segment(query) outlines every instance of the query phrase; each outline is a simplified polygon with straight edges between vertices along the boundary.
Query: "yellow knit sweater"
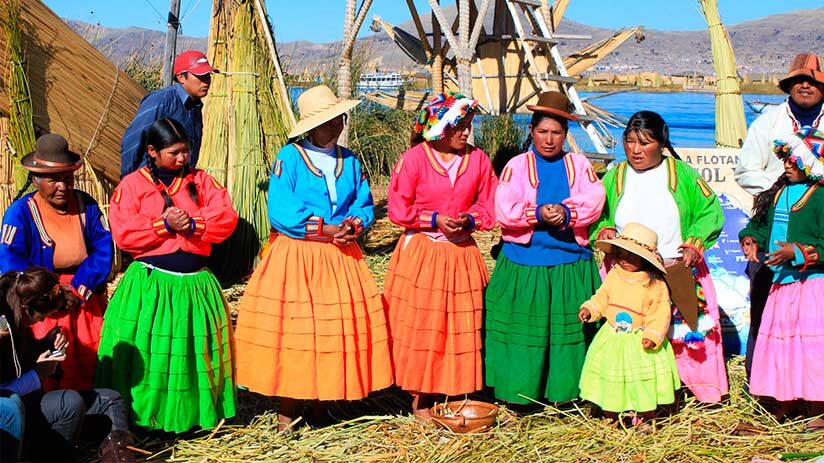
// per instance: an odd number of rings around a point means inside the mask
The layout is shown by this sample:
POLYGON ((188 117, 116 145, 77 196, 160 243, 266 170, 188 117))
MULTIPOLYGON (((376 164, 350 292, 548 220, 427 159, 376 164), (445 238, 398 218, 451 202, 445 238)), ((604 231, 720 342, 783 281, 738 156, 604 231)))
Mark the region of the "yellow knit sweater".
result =
POLYGON ((590 299, 582 304, 582 308, 587 308, 591 313, 591 321, 596 321, 602 318, 606 318, 611 327, 618 329, 627 329, 631 331, 642 329, 644 338, 653 341, 657 348, 666 337, 671 319, 671 310, 669 290, 664 281, 660 280, 651 281, 645 271, 629 272, 615 264, 608 274, 602 285, 590 299), (622 313, 626 314, 618 317, 622 313))

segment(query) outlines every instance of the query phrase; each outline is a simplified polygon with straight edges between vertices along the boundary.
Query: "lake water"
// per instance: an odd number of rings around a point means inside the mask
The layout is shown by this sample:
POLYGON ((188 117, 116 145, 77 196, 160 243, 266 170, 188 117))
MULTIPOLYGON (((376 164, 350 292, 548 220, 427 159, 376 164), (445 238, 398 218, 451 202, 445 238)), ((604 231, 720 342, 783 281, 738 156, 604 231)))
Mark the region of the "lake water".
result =
MULTIPOLYGON (((627 119, 638 110, 650 110, 661 114, 670 127, 671 140, 675 148, 703 148, 714 147, 715 113, 715 95, 711 93, 692 93, 688 92, 670 93, 626 92, 595 99, 591 103, 627 119)), ((595 151, 588 137, 578 124, 570 124, 571 132, 583 150, 589 152, 595 151)), ((745 101, 759 100, 767 102, 780 103, 786 99, 786 95, 757 95, 747 94, 743 96, 745 101)), ((623 127, 608 127, 614 139, 620 143, 623 127)), ((625 158, 621 144, 607 150, 621 160, 625 158)), ((748 126, 758 115, 745 104, 745 115, 748 126)), ((290 95, 294 103, 305 88, 299 87, 290 87, 290 95)), ((530 115, 516 115, 516 119, 525 131, 529 121, 530 115)), ((581 92, 580 96, 584 98, 600 95, 594 92, 581 92)))
MULTIPOLYGON (((714 147, 715 113, 715 95, 711 93, 660 93, 627 92, 596 99, 591 102, 606 110, 627 118, 637 111, 648 110, 660 113, 670 127, 671 140, 675 148, 701 148, 714 147)), ((594 151, 592 144, 578 124, 571 124, 571 132, 584 151, 594 151)), ((786 99, 786 95, 744 95, 744 100, 756 100, 779 103, 786 99)), ((617 159, 624 159, 623 149, 620 143, 607 151, 615 155, 617 159)), ((758 115, 745 104, 744 108, 748 126, 758 115)), ((610 132, 615 139, 620 142, 623 128, 610 128, 610 132)), ((516 118, 525 128, 528 123, 529 115, 520 115, 516 118)), ((581 92, 581 98, 597 95, 596 93, 581 92)))

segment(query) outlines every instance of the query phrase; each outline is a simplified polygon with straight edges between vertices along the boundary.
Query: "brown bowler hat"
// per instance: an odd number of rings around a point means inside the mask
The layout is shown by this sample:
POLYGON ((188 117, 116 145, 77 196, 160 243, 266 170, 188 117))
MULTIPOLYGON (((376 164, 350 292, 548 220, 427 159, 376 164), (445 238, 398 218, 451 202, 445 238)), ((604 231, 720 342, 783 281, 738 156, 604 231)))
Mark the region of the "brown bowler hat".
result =
POLYGON ((559 116, 568 120, 575 121, 579 118, 569 112, 570 106, 569 99, 563 93, 556 91, 548 91, 540 94, 536 105, 527 105, 527 109, 534 112, 547 114, 555 116, 559 116))
POLYGON ((36 142, 35 150, 22 158, 21 163, 23 167, 32 172, 39 173, 57 173, 74 171, 82 167, 83 163, 81 156, 69 150, 68 143, 64 137, 56 134, 46 134, 39 137, 36 142))
POLYGON ((807 77, 823 85, 824 85, 824 64, 819 56, 813 53, 804 53, 796 55, 790 65, 788 74, 781 79, 778 85, 780 89, 786 93, 789 93, 789 88, 792 80, 798 77, 807 77))

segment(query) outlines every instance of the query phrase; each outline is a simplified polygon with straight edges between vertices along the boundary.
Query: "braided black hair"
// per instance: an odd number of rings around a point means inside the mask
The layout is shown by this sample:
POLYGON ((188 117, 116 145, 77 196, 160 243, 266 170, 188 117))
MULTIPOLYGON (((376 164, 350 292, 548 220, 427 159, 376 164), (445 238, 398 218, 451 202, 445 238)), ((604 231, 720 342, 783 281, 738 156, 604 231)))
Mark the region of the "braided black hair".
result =
MULTIPOLYGON (((170 118, 164 118, 155 122, 143 133, 142 142, 142 148, 148 158, 149 169, 152 179, 157 184, 161 183, 156 176, 157 166, 152 157, 148 155, 148 146, 152 146, 154 150, 158 152, 175 144, 183 142, 189 144, 189 139, 183 126, 177 120, 170 118)), ((187 185, 187 191, 190 197, 195 204, 199 205, 200 203, 196 184, 191 181, 187 185)), ((161 188, 165 206, 165 209, 174 206, 170 196, 161 188)), ((190 171, 191 167, 187 165, 183 167, 181 174, 183 177, 190 171)))

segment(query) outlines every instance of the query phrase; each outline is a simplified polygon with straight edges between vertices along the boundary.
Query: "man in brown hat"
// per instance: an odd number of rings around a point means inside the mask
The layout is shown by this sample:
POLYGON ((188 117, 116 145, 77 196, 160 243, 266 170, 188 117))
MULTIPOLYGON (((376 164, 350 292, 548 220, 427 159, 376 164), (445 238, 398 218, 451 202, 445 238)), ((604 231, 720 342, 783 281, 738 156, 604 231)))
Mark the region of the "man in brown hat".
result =
POLYGON ((772 144, 774 140, 786 138, 805 126, 819 126, 822 118, 822 102, 824 102, 824 60, 814 54, 798 54, 792 62, 788 74, 779 81, 779 87, 790 96, 785 102, 758 117, 751 125, 741 150, 735 173, 736 182, 744 189, 754 195, 769 189, 784 171, 783 164, 772 152, 772 144))
POLYGON ((220 72, 210 64, 206 56, 201 51, 189 50, 177 55, 173 68, 176 84, 152 92, 144 97, 132 122, 125 132, 121 142, 121 178, 146 164, 145 150, 142 144, 143 132, 157 120, 168 118, 174 119, 181 123, 186 130, 190 143, 190 153, 189 162, 191 166, 196 166, 202 137, 202 100, 209 92, 211 81, 211 74, 220 72))
MULTIPOLYGON (((796 56, 791 63, 788 74, 779 81, 779 88, 790 95, 785 102, 758 117, 750 126, 739 156, 735 172, 736 182, 749 193, 756 195, 770 188, 784 171, 783 162, 773 154, 773 141, 786 138, 805 126, 824 128, 821 122, 824 117, 822 106, 824 102, 824 60, 812 53, 804 53, 796 56)), ((755 341, 768 291, 771 285, 773 275, 771 270, 762 263, 748 263, 747 272, 751 280, 750 308, 751 320, 747 346, 747 371, 749 374, 755 341)))

